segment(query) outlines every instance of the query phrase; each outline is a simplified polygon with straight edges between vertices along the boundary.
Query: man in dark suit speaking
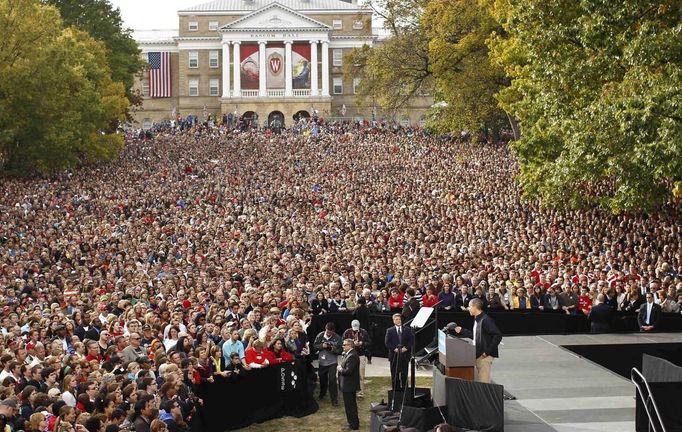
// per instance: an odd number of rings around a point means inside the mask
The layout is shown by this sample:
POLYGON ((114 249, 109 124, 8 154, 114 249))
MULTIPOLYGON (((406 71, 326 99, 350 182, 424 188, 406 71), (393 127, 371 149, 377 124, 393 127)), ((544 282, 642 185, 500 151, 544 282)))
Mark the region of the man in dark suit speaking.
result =
POLYGON ((406 386, 409 362, 412 348, 414 344, 414 334, 409 326, 403 328, 401 314, 395 313, 393 317, 394 326, 387 329, 385 336, 385 344, 388 350, 391 374, 392 384, 394 391, 404 391, 406 386))
POLYGON ((360 360, 357 352, 353 348, 355 342, 351 339, 345 339, 343 342, 343 353, 337 369, 339 374, 340 383, 340 387, 343 397, 345 411, 348 424, 347 428, 350 430, 359 430, 359 423, 356 393, 360 388, 360 360))
POLYGON ((469 303, 469 314, 474 317, 474 322, 473 331, 463 328, 459 326, 455 327, 455 332, 473 340, 476 350, 475 375, 475 380, 480 382, 490 383, 491 369, 493 358, 498 356, 498 346, 502 339, 502 334, 492 319, 483 312, 483 304, 480 299, 474 298, 469 303))

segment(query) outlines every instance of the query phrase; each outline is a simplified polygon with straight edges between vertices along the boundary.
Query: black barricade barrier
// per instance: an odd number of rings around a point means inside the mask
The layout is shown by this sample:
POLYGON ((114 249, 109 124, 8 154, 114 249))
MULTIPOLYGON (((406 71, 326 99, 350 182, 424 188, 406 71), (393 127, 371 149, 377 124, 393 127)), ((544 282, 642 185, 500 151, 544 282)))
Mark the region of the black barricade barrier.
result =
POLYGON ((305 362, 300 360, 295 362, 246 371, 238 379, 218 377, 214 383, 203 383, 197 390, 197 395, 203 400, 203 404, 198 407, 192 423, 192 430, 196 432, 203 431, 222 431, 243 428, 253 424, 284 416, 302 417, 315 413, 319 407, 313 396, 314 385, 313 372, 305 362))

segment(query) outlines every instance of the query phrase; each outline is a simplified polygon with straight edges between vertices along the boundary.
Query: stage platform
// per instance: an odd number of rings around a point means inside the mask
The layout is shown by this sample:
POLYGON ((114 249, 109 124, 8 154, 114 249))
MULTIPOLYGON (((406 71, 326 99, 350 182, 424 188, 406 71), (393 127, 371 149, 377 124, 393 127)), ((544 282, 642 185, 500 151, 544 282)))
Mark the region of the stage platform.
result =
POLYGON ((682 343, 682 333, 659 333, 654 334, 554 335, 505 337, 500 348, 500 358, 494 362, 492 376, 493 381, 502 385, 516 400, 505 401, 505 432, 633 432, 635 428, 635 389, 629 380, 562 347, 563 346, 630 344, 682 343))

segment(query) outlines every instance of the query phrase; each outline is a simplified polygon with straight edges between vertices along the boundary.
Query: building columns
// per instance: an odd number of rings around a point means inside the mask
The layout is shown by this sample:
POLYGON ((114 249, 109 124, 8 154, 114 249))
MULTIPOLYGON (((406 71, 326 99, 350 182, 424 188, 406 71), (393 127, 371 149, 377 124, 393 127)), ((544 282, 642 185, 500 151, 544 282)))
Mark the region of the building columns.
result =
POLYGON ((233 93, 234 97, 241 97, 241 67, 240 50, 240 41, 233 41, 233 70, 234 78, 233 93))
POLYGON ((311 96, 319 96, 318 73, 318 45, 317 41, 310 41, 311 47, 311 81, 310 79, 311 87, 311 96))
POLYGON ((222 98, 230 98, 230 69, 229 46, 229 42, 223 40, 222 45, 222 98))
POLYGON ((323 41, 322 44, 322 96, 330 96, 329 89, 329 41, 323 41))
POLYGON ((293 96, 293 75, 293 69, 292 46, 292 41, 285 41, 285 97, 289 97, 293 96))
POLYGON ((266 60, 266 41, 259 41, 259 97, 267 96, 267 84, 266 80, 267 76, 266 67, 267 67, 266 60))

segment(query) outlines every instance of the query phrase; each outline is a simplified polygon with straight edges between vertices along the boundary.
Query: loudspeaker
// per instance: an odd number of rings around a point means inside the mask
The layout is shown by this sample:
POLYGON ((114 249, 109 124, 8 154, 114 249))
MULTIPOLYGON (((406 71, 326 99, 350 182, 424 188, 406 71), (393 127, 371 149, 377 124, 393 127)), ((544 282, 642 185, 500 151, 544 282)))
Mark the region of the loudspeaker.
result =
MULTIPOLYGON (((402 426, 415 428, 421 431, 427 431, 433 429, 436 425, 446 422, 443 417, 439 408, 437 407, 418 408, 407 406, 402 407, 401 422, 402 426)), ((448 407, 443 407, 445 413, 448 407)))
POLYGON ((388 408, 395 411, 400 411, 403 406, 403 399, 406 407, 407 406, 422 408, 430 407, 432 406, 431 391, 429 388, 416 388, 414 392, 410 389, 407 389, 406 393, 399 391, 394 392, 393 390, 389 390, 388 395, 388 408), (395 407, 393 404, 394 393, 396 398, 395 407))

